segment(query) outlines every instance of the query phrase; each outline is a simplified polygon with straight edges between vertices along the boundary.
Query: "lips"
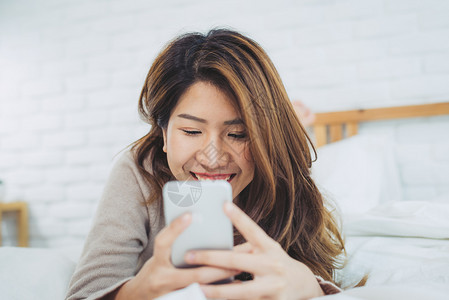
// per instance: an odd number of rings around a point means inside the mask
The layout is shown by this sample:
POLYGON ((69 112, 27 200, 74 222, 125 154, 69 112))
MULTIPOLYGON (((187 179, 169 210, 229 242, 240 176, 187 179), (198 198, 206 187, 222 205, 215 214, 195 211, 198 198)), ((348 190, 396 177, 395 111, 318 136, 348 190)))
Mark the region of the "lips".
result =
POLYGON ((192 176, 195 180, 225 180, 229 182, 235 177, 236 173, 232 173, 224 174, 223 173, 219 174, 199 173, 190 172, 192 176))

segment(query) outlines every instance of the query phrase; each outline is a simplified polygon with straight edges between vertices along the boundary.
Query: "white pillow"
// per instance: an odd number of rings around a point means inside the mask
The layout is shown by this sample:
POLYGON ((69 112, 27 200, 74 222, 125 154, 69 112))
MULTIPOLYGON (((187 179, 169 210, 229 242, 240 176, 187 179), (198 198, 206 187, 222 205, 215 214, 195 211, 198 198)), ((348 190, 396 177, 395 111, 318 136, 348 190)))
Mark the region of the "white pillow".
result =
POLYGON ((361 134, 318 148, 317 153, 317 160, 312 166, 312 177, 325 198, 335 202, 343 214, 357 214, 365 212, 379 204, 402 199, 400 178, 397 164, 394 153, 394 142, 390 135, 369 134, 365 135, 361 134))
POLYGON ((16 299, 39 300, 43 299, 50 300, 57 300, 64 299, 67 291, 68 285, 75 268, 76 263, 65 256, 58 251, 50 249, 27 248, 5 247, 0 247, 0 299, 16 299))

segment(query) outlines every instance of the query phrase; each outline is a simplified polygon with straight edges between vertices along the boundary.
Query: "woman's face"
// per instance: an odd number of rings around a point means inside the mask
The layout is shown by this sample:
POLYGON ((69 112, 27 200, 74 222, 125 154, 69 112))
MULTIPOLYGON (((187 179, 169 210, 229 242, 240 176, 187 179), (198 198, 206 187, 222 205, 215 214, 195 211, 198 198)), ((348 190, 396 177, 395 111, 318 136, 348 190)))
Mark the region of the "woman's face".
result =
POLYGON ((232 186, 234 199, 254 178, 254 164, 248 145, 249 139, 244 125, 230 98, 213 85, 205 82, 198 82, 193 85, 181 96, 170 117, 167 128, 164 132, 164 150, 167 154, 169 168, 177 180, 227 180, 232 186))

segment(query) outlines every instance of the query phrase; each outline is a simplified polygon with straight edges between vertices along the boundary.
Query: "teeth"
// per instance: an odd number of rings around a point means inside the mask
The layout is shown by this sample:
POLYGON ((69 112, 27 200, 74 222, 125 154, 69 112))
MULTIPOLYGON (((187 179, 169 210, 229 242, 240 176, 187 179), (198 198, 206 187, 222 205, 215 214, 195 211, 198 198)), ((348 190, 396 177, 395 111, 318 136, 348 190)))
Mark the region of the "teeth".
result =
POLYGON ((195 174, 198 180, 207 181, 220 180, 224 180, 228 181, 230 179, 232 175, 229 176, 225 178, 221 178, 217 179, 219 178, 207 177, 203 177, 197 174, 195 174))

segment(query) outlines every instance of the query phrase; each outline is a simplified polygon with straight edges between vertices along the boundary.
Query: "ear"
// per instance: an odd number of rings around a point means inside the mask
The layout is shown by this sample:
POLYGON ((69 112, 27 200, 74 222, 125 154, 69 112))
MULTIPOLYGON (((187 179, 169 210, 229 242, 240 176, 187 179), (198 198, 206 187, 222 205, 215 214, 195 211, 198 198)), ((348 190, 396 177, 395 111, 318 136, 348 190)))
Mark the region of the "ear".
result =
POLYGON ((165 153, 167 153, 167 134, 166 129, 162 129, 163 135, 164 145, 163 143, 163 148, 162 148, 165 153))

